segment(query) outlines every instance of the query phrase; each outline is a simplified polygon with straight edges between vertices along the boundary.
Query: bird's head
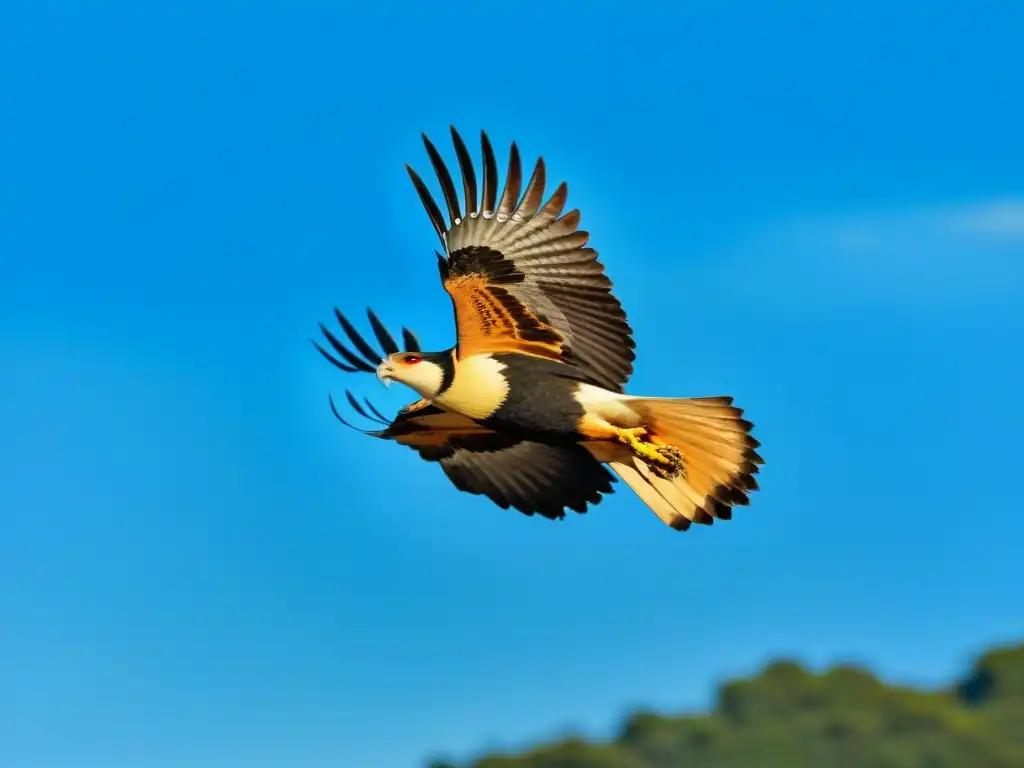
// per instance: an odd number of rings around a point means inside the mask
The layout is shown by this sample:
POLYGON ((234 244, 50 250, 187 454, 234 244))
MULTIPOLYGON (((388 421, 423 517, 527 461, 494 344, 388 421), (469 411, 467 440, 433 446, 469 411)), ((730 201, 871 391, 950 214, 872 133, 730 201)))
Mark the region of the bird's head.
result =
POLYGON ((376 372, 377 378, 387 386, 392 381, 397 381, 408 386, 425 398, 432 398, 440 392, 445 378, 445 369, 443 365, 447 356, 443 354, 418 352, 399 352, 387 356, 379 365, 376 372))

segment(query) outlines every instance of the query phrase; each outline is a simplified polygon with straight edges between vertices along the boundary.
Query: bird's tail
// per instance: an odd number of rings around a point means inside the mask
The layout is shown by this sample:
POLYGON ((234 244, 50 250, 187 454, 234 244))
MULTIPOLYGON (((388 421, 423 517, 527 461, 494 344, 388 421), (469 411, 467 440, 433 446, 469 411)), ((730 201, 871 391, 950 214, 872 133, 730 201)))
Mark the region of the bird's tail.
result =
POLYGON ((733 506, 746 506, 749 502, 748 493, 759 489, 754 476, 764 462, 756 451, 760 444, 750 433, 753 425, 742 418, 743 410, 733 406, 730 397, 692 398, 652 398, 632 397, 628 402, 630 408, 639 414, 650 438, 673 446, 682 454, 683 472, 673 478, 665 478, 625 445, 616 445, 607 460, 611 469, 668 525, 683 531, 693 523, 711 524, 716 519, 731 519, 733 506))

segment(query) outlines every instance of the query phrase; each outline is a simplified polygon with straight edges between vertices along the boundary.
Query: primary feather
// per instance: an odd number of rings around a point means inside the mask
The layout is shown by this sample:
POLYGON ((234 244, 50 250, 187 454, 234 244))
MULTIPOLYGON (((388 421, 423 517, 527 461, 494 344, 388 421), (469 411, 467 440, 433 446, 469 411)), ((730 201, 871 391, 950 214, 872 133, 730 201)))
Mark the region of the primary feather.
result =
POLYGON ((560 360, 585 370, 594 383, 619 392, 633 371, 634 343, 630 326, 595 250, 588 247, 589 233, 579 229, 580 212, 575 209, 563 214, 569 191, 563 181, 542 206, 546 176, 543 158, 538 159, 525 191, 520 197, 522 170, 517 144, 511 144, 506 180, 500 199, 496 204, 496 159, 485 133, 480 134, 485 176, 481 206, 476 205, 476 177, 464 143, 453 127, 452 134, 463 177, 467 215, 463 218, 453 179, 435 146, 424 135, 423 140, 440 185, 449 216, 448 222, 422 178, 408 165, 407 170, 445 250, 441 263, 443 283, 454 303, 461 347, 523 350, 560 360), (539 344, 537 328, 549 331, 539 344))

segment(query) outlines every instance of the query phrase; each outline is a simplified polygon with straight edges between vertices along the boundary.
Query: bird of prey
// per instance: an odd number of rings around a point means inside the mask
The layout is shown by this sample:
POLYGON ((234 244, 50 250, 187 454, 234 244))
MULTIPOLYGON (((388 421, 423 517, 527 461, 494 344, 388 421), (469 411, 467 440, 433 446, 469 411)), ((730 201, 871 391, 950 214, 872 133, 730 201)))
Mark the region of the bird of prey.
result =
MULTIPOLYGON (((361 432, 414 448, 422 459, 438 463, 458 490, 487 496, 500 507, 553 519, 564 518, 566 508, 581 514, 611 491, 615 473, 667 525, 678 530, 731 517, 733 506, 747 505, 761 461, 750 424, 729 397, 642 397, 624 393, 635 357, 632 330, 594 249, 587 247, 589 233, 580 229, 580 211, 565 211, 568 187, 563 181, 545 202, 546 171, 543 158, 538 159, 524 188, 520 152, 512 142, 504 184, 499 193, 496 156, 485 132, 481 133, 482 168, 481 181, 463 139, 452 126, 451 136, 459 166, 463 197, 435 145, 423 134, 426 150, 439 183, 447 218, 419 174, 405 166, 442 246, 436 254, 442 284, 454 307, 456 342, 449 350, 423 352, 415 335, 404 327, 402 349, 371 309, 367 316, 384 355, 375 351, 337 308, 334 314, 355 352, 321 323, 320 328, 332 352, 313 342, 322 355, 341 371, 374 373, 382 383, 401 382, 421 397, 389 420, 370 404, 346 392, 349 404, 360 416, 380 422, 381 428, 361 432)), ((350 427, 333 402, 329 400, 335 416, 350 427)))

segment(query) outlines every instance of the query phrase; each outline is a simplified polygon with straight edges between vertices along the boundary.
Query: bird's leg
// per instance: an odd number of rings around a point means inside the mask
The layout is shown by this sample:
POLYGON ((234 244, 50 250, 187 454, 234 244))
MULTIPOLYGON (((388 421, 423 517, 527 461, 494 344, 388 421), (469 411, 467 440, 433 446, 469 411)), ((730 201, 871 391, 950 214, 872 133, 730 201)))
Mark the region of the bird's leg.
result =
POLYGON ((684 473, 684 464, 681 452, 675 447, 666 443, 655 436, 649 434, 646 428, 642 427, 634 428, 615 428, 616 436, 619 441, 627 445, 659 475, 667 479, 674 478, 684 473))

